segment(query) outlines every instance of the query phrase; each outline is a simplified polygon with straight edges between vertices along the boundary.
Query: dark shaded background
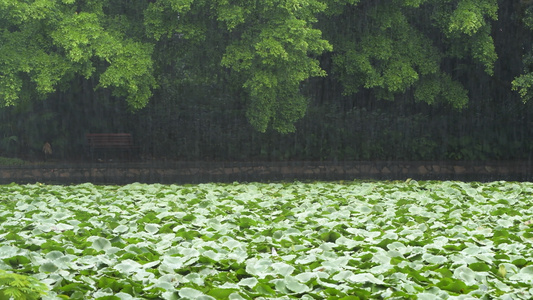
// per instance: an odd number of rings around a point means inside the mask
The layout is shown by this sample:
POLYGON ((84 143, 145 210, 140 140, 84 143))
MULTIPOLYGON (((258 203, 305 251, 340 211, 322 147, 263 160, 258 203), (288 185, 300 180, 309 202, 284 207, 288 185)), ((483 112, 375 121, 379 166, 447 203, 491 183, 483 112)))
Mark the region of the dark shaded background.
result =
POLYGON ((296 133, 282 134, 271 130, 261 133, 252 128, 245 116, 245 104, 240 90, 218 74, 210 74, 210 65, 220 59, 205 53, 205 63, 196 70, 205 80, 182 80, 183 71, 171 66, 166 70, 160 70, 160 87, 147 107, 135 113, 129 110, 124 100, 113 97, 106 89, 95 89, 96 83, 93 79, 75 78, 71 84, 44 100, 38 100, 0 109, 0 156, 20 158, 31 161, 43 161, 42 145, 46 142, 50 143, 54 151, 51 161, 76 162, 89 160, 85 137, 85 133, 120 132, 132 133, 139 150, 135 158, 121 153, 109 154, 119 160, 156 161, 375 161, 397 160, 408 161, 433 160, 488 161, 501 160, 530 160, 533 146, 532 118, 533 104, 522 102, 516 93, 511 91, 511 81, 525 69, 523 57, 531 54, 531 35, 517 19, 515 6, 505 5, 519 1, 501 1, 499 19, 492 24, 492 34, 499 58, 495 65, 493 76, 487 75, 483 67, 467 58, 444 58, 441 68, 463 84, 469 92, 470 102, 466 108, 458 110, 445 103, 427 104, 414 101, 410 90, 390 101, 377 99, 372 90, 364 90, 349 96, 343 95, 343 89, 331 66, 331 54, 324 54, 320 59, 323 67, 331 76, 309 80, 300 87, 309 100, 307 115, 296 124, 296 133))

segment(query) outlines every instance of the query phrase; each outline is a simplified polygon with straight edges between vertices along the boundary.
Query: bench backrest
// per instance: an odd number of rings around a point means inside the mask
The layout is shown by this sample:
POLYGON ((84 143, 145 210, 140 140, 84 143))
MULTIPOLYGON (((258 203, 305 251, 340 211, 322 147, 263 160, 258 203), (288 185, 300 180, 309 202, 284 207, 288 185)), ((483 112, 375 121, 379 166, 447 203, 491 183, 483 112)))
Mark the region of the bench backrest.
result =
POLYGON ((86 138, 90 148, 129 148, 133 147, 133 139, 131 134, 127 133, 100 133, 96 134, 86 134, 86 138))

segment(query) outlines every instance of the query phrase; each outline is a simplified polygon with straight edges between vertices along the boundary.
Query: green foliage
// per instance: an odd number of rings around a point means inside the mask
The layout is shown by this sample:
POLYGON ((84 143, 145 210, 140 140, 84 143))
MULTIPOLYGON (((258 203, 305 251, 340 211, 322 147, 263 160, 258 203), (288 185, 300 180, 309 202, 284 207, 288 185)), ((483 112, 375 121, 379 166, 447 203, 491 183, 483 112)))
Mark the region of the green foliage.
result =
POLYGON ((394 99, 394 95, 402 94, 412 87, 415 89, 415 99, 429 103, 443 102, 450 103, 456 107, 464 107, 469 100, 465 88, 440 67, 444 57, 451 55, 465 55, 464 51, 452 53, 438 47, 439 41, 435 40, 435 34, 429 34, 428 27, 432 21, 443 30, 442 38, 446 37, 445 42, 456 44, 457 48, 470 49, 470 55, 485 66, 488 73, 492 75, 492 69, 496 56, 493 41, 489 34, 491 25, 484 19, 495 18, 496 3, 485 3, 478 6, 466 1, 459 1, 455 9, 451 9, 451 3, 444 4, 440 1, 421 7, 422 1, 408 1, 400 3, 394 1, 352 8, 347 6, 344 11, 338 12, 336 17, 351 26, 341 27, 326 23, 324 29, 329 34, 325 37, 334 41, 335 54, 333 58, 335 73, 343 85, 345 94, 354 94, 363 89, 375 89, 377 98, 394 99), (362 23, 359 19, 367 20, 362 23))
POLYGON ((112 87, 117 95, 124 96, 132 108, 142 108, 151 96, 151 89, 156 87, 152 67, 152 46, 141 41, 144 37, 135 35, 135 16, 129 21, 116 22, 121 18, 112 14, 106 14, 114 4, 108 1, 92 2, 77 5, 70 1, 61 2, 49 1, 31 1, 27 3, 21 2, 0 2, 0 22, 4 28, 0 34, 0 92, 0 105, 15 105, 26 97, 45 97, 56 90, 59 84, 70 81, 77 74, 87 77, 98 77, 102 88, 112 87), (35 92, 29 95, 22 93, 26 89, 35 92))
POLYGON ((523 100, 524 102, 528 101, 533 98, 533 73, 529 73, 518 76, 512 83, 512 89, 518 92, 520 96, 523 100))
POLYGON ((533 235, 533 212, 530 207, 533 184, 528 182, 496 182, 420 181, 410 179, 393 182, 366 181, 223 184, 208 183, 196 185, 131 184, 123 186, 97 186, 90 184, 63 186, 37 184, 0 186, 0 192, 8 201, 1 201, 0 234, 4 236, 15 231, 25 235, 23 240, 1 244, 2 262, 36 272, 34 279, 0 270, 0 299, 37 299, 47 293, 45 299, 249 299, 253 298, 350 299, 444 299, 452 297, 488 299, 512 295, 519 299, 531 299, 533 292, 529 287, 533 282, 532 254, 528 245, 533 235), (51 284, 51 291, 35 277, 51 284), (80 223, 80 215, 88 215, 85 221, 80 223))
POLYGON ((36 300, 47 294, 48 288, 45 284, 32 277, 8 272, 0 269, 0 299, 29 300, 36 300))
MULTIPOLYGON (((523 74, 516 77, 512 82, 512 90, 517 91, 523 101, 526 102, 533 98, 533 48, 530 44, 529 47, 526 51, 522 58, 523 66, 523 74)), ((533 6, 530 2, 527 8, 524 9, 522 21, 527 29, 527 34, 530 35, 533 29, 533 6)))
POLYGON ((0 165, 5 166, 6 166, 22 165, 26 163, 24 160, 16 158, 0 157, 0 165))
MULTIPOLYGON (((345 96, 368 94, 374 99, 392 100, 404 97, 435 105, 442 103, 462 109, 472 98, 472 81, 467 76, 501 76, 495 72, 497 37, 502 28, 492 28, 498 22, 499 6, 505 8, 500 15, 515 20, 520 33, 533 27, 533 11, 529 2, 523 1, 515 5, 509 1, 485 0, 400 0, 382 1, 360 0, 268 0, 262 1, 238 0, 169 0, 126 2, 113 0, 75 1, 28 0, 30 1, 0 1, 0 106, 24 105, 35 99, 55 100, 57 90, 72 91, 68 100, 77 103, 84 97, 112 102, 123 98, 130 109, 138 110, 146 106, 150 99, 173 107, 195 105, 215 106, 229 98, 231 109, 244 116, 255 129, 263 133, 271 128, 282 133, 292 133, 321 89, 310 85, 322 77, 328 88, 335 89, 340 84, 345 96), (479 67, 486 73, 481 75, 475 71, 479 67)), ((524 42, 512 46, 512 54, 502 50, 502 56, 516 57, 524 54, 522 75, 516 76, 512 86, 525 101, 531 97, 530 42, 528 38, 516 37, 524 42)), ((509 74, 518 74, 513 66, 509 74)))
POLYGON ((468 0, 460 0, 458 1, 435 1, 435 9, 432 14, 436 24, 448 39, 449 47, 448 54, 453 56, 462 58, 469 55, 484 66, 487 73, 492 75, 494 64, 497 58, 491 33, 491 20, 497 20, 498 3, 497 0, 482 1, 468 0))
MULTIPOLYGON (((242 85, 249 94, 247 115, 252 125, 263 133, 271 122, 274 129, 281 132, 289 132, 294 131, 294 123, 304 115, 307 105, 307 101, 299 92, 300 83, 310 77, 317 76, 325 76, 325 72, 320 68, 318 61, 309 56, 332 50, 331 46, 326 40, 322 39, 320 30, 312 28, 312 24, 316 22, 315 14, 324 10, 326 6, 318 1, 283 1, 278 5, 264 0, 256 10, 247 15, 245 20, 251 25, 241 29, 240 36, 228 46, 221 62, 223 66, 230 68, 241 75, 245 79, 242 85)), ((233 29, 234 23, 226 21, 227 26, 233 29)))
POLYGON ((449 15, 448 32, 452 34, 457 32, 458 33, 469 35, 471 36, 483 28, 488 25, 488 20, 493 19, 497 19, 497 13, 498 7, 497 0, 482 1, 470 0, 458 0, 454 10, 449 15))

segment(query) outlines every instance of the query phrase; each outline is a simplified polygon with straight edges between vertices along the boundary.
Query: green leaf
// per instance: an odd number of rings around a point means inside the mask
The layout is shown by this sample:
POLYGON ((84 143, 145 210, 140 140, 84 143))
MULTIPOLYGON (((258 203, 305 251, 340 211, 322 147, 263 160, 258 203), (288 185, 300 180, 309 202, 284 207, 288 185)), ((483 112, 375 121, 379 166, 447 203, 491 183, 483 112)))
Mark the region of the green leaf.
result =
POLYGON ((213 297, 216 299, 228 299, 230 295, 237 291, 236 289, 227 289, 217 288, 213 288, 212 290, 211 288, 207 294, 208 295, 213 297))
POLYGON ((285 279, 285 286, 291 291, 299 294, 304 293, 311 291, 311 288, 308 286, 299 282, 297 279, 291 276, 286 276, 285 279))
POLYGON ((98 237, 93 240, 92 247, 94 249, 97 251, 102 251, 108 250, 112 246, 110 241, 107 239, 100 237, 98 237))
POLYGON ((487 264, 482 262, 478 262, 476 263, 472 263, 467 266, 472 270, 476 272, 486 272, 491 270, 491 267, 487 264))
POLYGON ((183 298, 190 299, 196 299, 203 300, 216 299, 214 298, 206 295, 202 292, 198 290, 191 288, 185 287, 178 290, 179 296, 183 298))
POLYGON ((508 278, 511 280, 519 281, 529 284, 533 283, 533 266, 529 266, 522 268, 518 273, 511 276, 508 278))
POLYGON ((440 288, 444 290, 447 290, 456 293, 460 294, 465 292, 467 285, 463 282, 459 280, 451 278, 442 278, 436 285, 440 288))
POLYGON ((39 272, 47 273, 51 273, 57 271, 58 269, 58 268, 54 263, 50 262, 47 262, 43 264, 39 267, 39 272))
POLYGON ((516 259, 512 261, 512 264, 516 265, 517 267, 521 268, 525 267, 528 263, 528 261, 527 260, 523 258, 518 258, 520 259, 516 259))
POLYGON ((465 266, 460 266, 454 270, 454 276, 464 282, 469 286, 474 285, 477 283, 476 277, 476 273, 471 269, 465 266))
POLYGON ((267 284, 259 282, 255 287, 254 289, 259 295, 266 296, 272 296, 276 295, 276 292, 267 284))

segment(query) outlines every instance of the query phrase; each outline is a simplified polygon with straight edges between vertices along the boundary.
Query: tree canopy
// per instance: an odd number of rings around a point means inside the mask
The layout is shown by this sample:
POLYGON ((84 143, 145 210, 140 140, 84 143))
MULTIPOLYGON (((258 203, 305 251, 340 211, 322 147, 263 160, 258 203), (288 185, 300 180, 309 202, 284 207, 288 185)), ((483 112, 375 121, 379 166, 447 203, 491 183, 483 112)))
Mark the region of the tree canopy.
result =
MULTIPOLYGON (((400 95, 410 94, 417 101, 429 103, 447 103, 454 107, 464 107, 469 101, 468 87, 457 68, 481 68, 489 76, 494 76, 494 65, 499 58, 495 49, 493 24, 497 21, 500 7, 512 5, 515 20, 521 24, 521 32, 527 37, 533 28, 533 7, 526 1, 466 0, 224 0, 60 0, 0 0, 0 105, 9 106, 49 96, 57 90, 69 90, 79 83, 79 77, 95 81, 92 88, 110 90, 117 99, 124 99, 132 110, 143 109, 158 90, 165 94, 179 86, 187 85, 198 88, 215 87, 216 93, 237 98, 253 128, 263 132, 270 127, 280 132, 295 131, 294 124, 305 115, 311 97, 308 86, 314 82, 313 78, 327 77, 341 86, 345 96, 367 89, 378 99, 393 99, 400 95)), ((512 86, 526 101, 533 96, 533 62, 531 45, 528 38, 524 40, 523 72, 515 75, 512 86)), ((186 101, 177 96, 173 101, 186 101)))

